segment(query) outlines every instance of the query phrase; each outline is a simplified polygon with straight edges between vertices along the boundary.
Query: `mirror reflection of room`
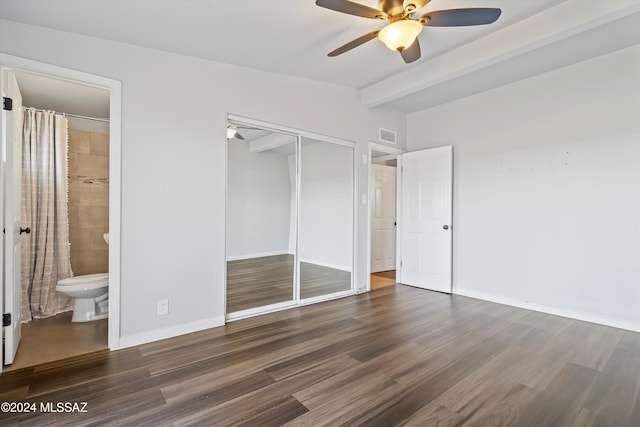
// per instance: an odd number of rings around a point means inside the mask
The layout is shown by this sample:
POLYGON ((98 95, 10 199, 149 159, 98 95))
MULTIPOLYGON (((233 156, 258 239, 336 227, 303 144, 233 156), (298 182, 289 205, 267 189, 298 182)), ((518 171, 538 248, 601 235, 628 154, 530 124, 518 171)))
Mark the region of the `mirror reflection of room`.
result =
POLYGON ((227 158, 227 313, 236 313, 261 308, 271 309, 296 304, 303 300, 318 299, 338 293, 349 293, 352 289, 353 241, 353 148, 315 139, 236 124, 229 124, 227 136, 228 143, 227 158))
POLYGON ((227 313, 235 312, 294 300, 295 259, 296 173, 296 136, 250 128, 238 128, 234 125, 228 133, 227 186, 227 313))
POLYGON ((299 244, 300 266, 300 289, 301 299, 311 298, 343 291, 351 290, 351 268, 353 261, 353 152, 352 148, 303 137, 301 144, 301 174, 299 244))

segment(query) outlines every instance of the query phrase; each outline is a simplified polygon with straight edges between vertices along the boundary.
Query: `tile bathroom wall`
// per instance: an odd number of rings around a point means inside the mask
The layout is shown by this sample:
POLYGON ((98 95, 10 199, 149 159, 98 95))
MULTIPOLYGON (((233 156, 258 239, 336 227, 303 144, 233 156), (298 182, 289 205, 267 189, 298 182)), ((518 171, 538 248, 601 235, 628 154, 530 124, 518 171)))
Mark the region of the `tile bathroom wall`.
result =
POLYGON ((108 247, 102 237, 108 230, 109 190, 109 135, 81 131, 69 129, 69 226, 72 270, 76 276, 81 275, 108 272, 108 247))

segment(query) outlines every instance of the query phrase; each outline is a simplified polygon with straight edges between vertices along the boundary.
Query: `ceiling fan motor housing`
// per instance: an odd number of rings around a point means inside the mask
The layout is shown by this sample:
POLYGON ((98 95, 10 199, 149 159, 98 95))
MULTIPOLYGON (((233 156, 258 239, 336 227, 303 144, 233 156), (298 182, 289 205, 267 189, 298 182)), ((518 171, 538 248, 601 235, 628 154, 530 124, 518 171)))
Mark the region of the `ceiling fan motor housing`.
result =
POLYGON ((429 0, 423 0, 417 1, 405 0, 403 5, 405 10, 409 14, 410 14, 416 11, 415 10, 423 7, 431 1, 429 0))
POLYGON ((388 19, 392 20, 393 19, 401 16, 405 16, 405 11, 404 4, 403 0, 379 0, 379 4, 381 9, 388 15, 388 19))

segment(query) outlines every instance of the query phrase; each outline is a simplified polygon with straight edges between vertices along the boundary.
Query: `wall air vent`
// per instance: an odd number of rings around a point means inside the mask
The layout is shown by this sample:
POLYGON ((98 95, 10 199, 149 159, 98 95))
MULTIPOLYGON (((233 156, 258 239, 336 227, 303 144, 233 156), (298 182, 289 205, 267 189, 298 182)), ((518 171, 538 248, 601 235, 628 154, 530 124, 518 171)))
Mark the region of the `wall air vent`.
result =
POLYGON ((385 142, 395 144, 397 143, 397 136, 396 132, 389 130, 381 128, 379 128, 379 139, 381 142, 385 142))

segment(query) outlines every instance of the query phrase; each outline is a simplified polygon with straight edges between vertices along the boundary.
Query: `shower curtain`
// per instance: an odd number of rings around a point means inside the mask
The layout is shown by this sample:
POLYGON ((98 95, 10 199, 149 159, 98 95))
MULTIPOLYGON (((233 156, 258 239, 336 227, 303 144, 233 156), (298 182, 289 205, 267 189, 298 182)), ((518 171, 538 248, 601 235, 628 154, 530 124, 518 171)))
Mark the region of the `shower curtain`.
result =
POLYGON ((31 234, 23 235, 22 246, 22 317, 25 322, 35 318, 46 318, 73 308, 73 300, 55 290, 57 281, 72 276, 70 257, 68 211, 68 122, 65 116, 49 111, 38 111, 32 108, 24 108, 23 146, 22 201, 22 224, 31 228, 31 234))

